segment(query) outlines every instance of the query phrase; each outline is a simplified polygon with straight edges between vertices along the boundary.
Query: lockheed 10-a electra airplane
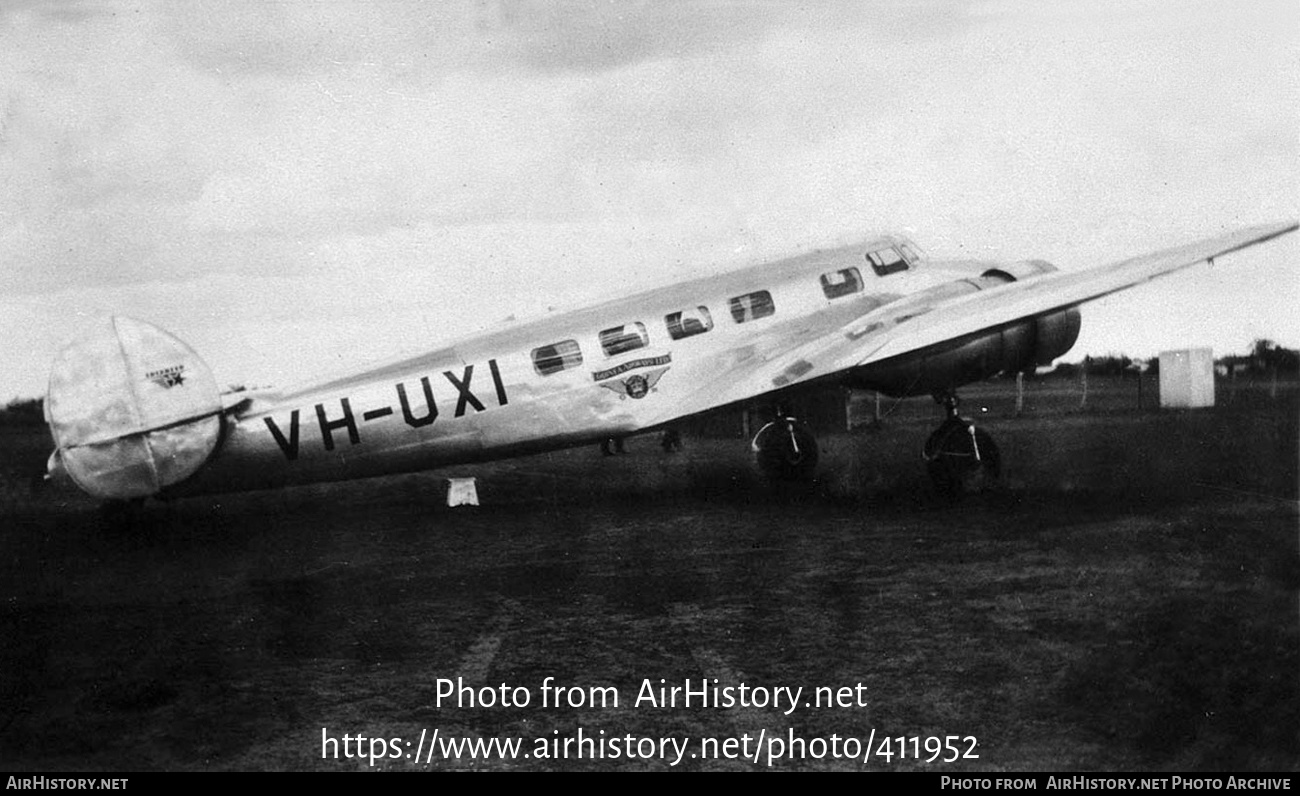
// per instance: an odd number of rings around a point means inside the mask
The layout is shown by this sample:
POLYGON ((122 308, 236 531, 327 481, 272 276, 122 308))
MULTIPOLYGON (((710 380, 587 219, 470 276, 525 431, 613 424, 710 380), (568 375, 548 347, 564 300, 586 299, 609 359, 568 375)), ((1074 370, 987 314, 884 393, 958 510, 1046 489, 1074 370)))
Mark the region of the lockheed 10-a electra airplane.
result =
POLYGON ((931 394, 947 408, 947 418, 923 446, 931 475, 944 491, 996 476, 1000 459, 991 436, 959 415, 955 391, 964 384, 1049 363, 1072 348, 1080 329, 1079 305, 1293 231, 1295 222, 1252 227, 1097 268, 1065 273, 1040 260, 1000 263, 927 259, 911 241, 894 236, 802 255, 661 288, 469 337, 434 350, 372 366, 355 373, 282 390, 222 392, 205 362, 177 338, 145 322, 115 316, 61 351, 53 365, 45 407, 56 448, 48 463, 52 479, 68 478, 89 494, 111 502, 252 489, 366 477, 523 455, 665 428, 682 418, 765 397, 777 411, 751 442, 757 464, 770 479, 808 480, 817 464, 817 442, 810 427, 782 409, 794 393, 830 384, 872 389, 894 396, 931 394))

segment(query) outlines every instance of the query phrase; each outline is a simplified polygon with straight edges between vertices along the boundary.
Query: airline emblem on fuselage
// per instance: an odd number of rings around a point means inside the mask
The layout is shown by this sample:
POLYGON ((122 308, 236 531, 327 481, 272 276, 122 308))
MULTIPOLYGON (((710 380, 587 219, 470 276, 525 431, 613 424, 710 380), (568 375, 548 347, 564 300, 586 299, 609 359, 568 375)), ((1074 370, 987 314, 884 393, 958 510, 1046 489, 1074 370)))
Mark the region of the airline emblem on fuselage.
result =
POLYGON ((636 399, 642 398, 652 391, 659 380, 669 368, 663 367, 642 373, 634 374, 624 379, 604 381, 599 385, 619 394, 621 398, 630 397, 636 399))
POLYGON ((671 353, 655 357, 644 357, 629 361, 608 369, 592 373, 593 379, 603 387, 619 394, 620 398, 640 399, 649 394, 666 371, 671 360, 671 353), (641 373, 637 373, 621 379, 614 378, 630 371, 647 367, 655 369, 641 373))

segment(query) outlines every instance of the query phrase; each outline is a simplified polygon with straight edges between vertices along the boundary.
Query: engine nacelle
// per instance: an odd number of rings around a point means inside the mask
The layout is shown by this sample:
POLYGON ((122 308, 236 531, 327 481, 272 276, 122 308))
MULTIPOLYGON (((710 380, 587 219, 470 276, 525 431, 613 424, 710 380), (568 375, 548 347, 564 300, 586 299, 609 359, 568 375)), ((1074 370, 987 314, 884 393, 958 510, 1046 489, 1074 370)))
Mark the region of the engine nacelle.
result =
MULTIPOLYGON (((1048 364, 1068 352, 1077 340, 1081 325, 1079 309, 1071 307, 1052 313, 1011 323, 997 329, 969 336, 887 361, 855 370, 849 380, 849 385, 873 389, 895 396, 907 396, 940 393, 1005 372, 1017 372, 1048 364)), ((955 294, 993 288, 1011 282, 1056 271, 1055 267, 1045 261, 1032 260, 1001 265, 983 272, 978 280, 963 280, 933 289, 955 294)))
POLYGON ((1004 282, 1019 281, 1023 279, 1057 271, 1058 269, 1049 262, 1042 260, 1027 260, 1012 263, 1002 264, 987 270, 980 275, 985 278, 997 278, 1004 282))
POLYGON ((1081 316, 1078 308, 1070 308, 1050 315, 1038 317, 1035 322, 1036 344, 1036 357, 1034 363, 1037 367, 1048 365, 1055 359, 1067 353, 1077 341, 1081 327, 1081 316))

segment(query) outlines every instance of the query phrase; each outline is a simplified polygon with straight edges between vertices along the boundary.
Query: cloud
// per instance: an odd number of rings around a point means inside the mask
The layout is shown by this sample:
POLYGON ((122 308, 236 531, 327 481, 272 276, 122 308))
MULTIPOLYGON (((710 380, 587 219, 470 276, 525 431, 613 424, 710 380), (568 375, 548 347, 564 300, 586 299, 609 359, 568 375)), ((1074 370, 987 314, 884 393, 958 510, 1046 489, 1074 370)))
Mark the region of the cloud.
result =
POLYGON ((1069 5, 1007 2, 834 3, 165 3, 6 4, 0 18, 0 138, 0 268, 9 302, 37 302, 54 291, 72 312, 100 306, 105 295, 141 311, 168 294, 180 320, 219 306, 202 331, 262 312, 300 329, 327 313, 364 327, 362 314, 403 298, 402 286, 478 312, 441 313, 433 332, 455 332, 528 300, 530 283, 566 296, 660 282, 877 230, 911 230, 931 251, 986 256, 1047 256, 1084 266, 1230 225, 1297 215, 1297 93, 1293 3, 1069 5), (266 291, 285 300, 268 306, 245 298, 266 291), (349 284, 385 297, 346 299, 349 284))
POLYGON ((236 4, 219 9, 190 5, 168 15, 165 30, 183 56, 204 70, 249 74, 318 75, 323 68, 368 65, 393 69, 401 81, 428 87, 450 72, 597 73, 646 62, 689 58, 760 41, 769 31, 795 25, 808 27, 810 35, 870 19, 884 31, 924 30, 927 22, 960 16, 961 4, 813 4, 702 2, 691 0, 556 3, 543 0, 462 0, 444 3, 236 4))
MULTIPOLYGON (((738 15, 733 5, 673 4, 562 6, 505 3, 443 6, 344 4, 77 6, 71 15, 12 12, 7 43, 34 68, 21 68, 6 106, 6 159, 16 179, 0 205, 7 243, 0 256, 13 290, 31 294, 75 280, 87 286, 181 279, 208 272, 244 272, 270 262, 285 273, 311 270, 300 242, 345 231, 363 237, 413 225, 588 220, 635 216, 667 224, 732 205, 738 175, 760 184, 766 167, 839 130, 859 97, 840 95, 851 87, 844 62, 800 51, 810 37, 827 35, 836 19, 772 4, 738 15), (838 102, 806 90, 813 81, 838 102)), ((869 87, 887 86, 884 59, 869 87)), ((871 58, 890 51, 882 41, 871 58)))

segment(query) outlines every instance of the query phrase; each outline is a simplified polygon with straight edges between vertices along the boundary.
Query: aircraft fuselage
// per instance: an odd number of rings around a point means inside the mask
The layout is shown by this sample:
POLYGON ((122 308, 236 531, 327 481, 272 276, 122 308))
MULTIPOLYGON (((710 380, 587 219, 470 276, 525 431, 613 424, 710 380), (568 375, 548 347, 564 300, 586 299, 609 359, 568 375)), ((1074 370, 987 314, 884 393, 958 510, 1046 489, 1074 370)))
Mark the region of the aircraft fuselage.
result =
MULTIPOLYGON (((972 277, 995 266, 985 263, 940 264, 922 261, 908 241, 889 237, 871 243, 818 252, 654 290, 569 313, 561 313, 478 335, 425 354, 389 362, 353 375, 280 392, 254 393, 249 404, 226 416, 221 445, 208 465, 194 478, 173 489, 182 494, 364 477, 512 456, 596 441, 670 423, 690 394, 709 389, 719 371, 732 370, 765 355, 752 340, 779 324, 796 334, 802 318, 830 313, 847 323, 876 308, 896 303, 904 320, 907 305, 933 291, 976 290, 972 278, 954 280, 953 268, 972 277), (866 251, 891 251, 892 267, 873 268, 866 251)), ((772 392, 801 382, 796 374, 769 387, 772 392)))
MULTIPOLYGON (((89 494, 110 499, 214 492, 403 472, 538 452, 664 427, 680 419, 748 401, 785 399, 785 393, 829 383, 869 388, 900 396, 931 393, 945 401, 950 417, 975 441, 975 427, 957 418, 953 390, 970 382, 1047 363, 1070 350, 1080 332, 1079 305, 1287 234, 1299 226, 1287 221, 1250 227, 1085 270, 1065 273, 1040 260, 1003 263, 925 260, 905 238, 884 237, 691 280, 477 334, 438 348, 285 390, 220 394, 211 370, 191 348, 161 329, 126 317, 110 317, 55 358, 45 405, 56 448, 49 469, 65 473, 89 494)), ((810 434, 788 416, 781 419, 786 434, 755 435, 754 450, 802 475, 813 467, 810 434)), ((935 443, 940 459, 965 457, 965 451, 935 443)))

